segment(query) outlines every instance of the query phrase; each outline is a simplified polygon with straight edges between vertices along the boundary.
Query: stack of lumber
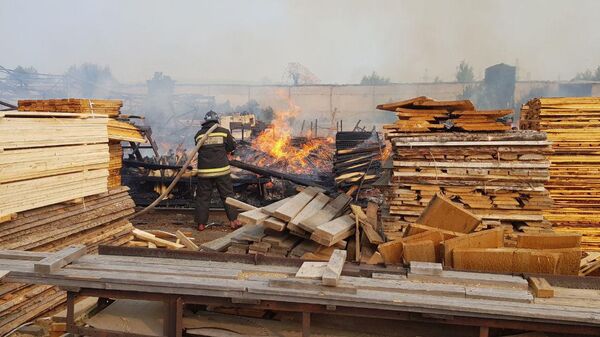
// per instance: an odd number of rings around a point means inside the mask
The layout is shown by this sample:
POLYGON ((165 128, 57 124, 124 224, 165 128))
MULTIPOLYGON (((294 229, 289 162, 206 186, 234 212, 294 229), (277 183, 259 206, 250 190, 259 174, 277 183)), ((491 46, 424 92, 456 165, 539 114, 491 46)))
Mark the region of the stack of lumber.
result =
POLYGON ((109 119, 108 124, 108 129, 109 139, 116 141, 124 141, 141 143, 145 143, 146 141, 145 137, 141 130, 134 125, 127 122, 113 119, 109 119))
POLYGON ((120 113, 120 109, 123 104, 121 100, 84 99, 69 98, 67 99, 31 100, 18 100, 18 110, 21 111, 57 112, 93 114, 105 115, 111 117, 117 117, 120 113))
MULTIPOLYGON (((120 144, 121 141, 144 143, 146 142, 144 134, 134 125, 125 121, 117 120, 117 118, 121 118, 120 109, 123 105, 122 101, 118 100, 75 99, 71 98, 67 99, 35 100, 20 100, 18 108, 22 116, 38 117, 68 117, 86 119, 97 117, 111 117, 104 120, 104 126, 109 142, 109 150, 110 160, 108 168, 108 188, 121 186, 121 172, 123 151, 120 144)), ((94 142, 93 138, 89 138, 90 143, 94 142)))
MULTIPOLYGON (((99 245, 121 245, 131 240, 133 227, 126 217, 134 212, 134 201, 130 198, 127 187, 119 187, 100 194, 89 196, 70 202, 65 202, 21 212, 13 220, 0 223, 0 250, 56 251, 75 244, 85 245, 88 253, 96 253, 99 245)), ((65 293, 52 286, 30 285, 19 283, 5 283, 0 286, 0 334, 4 334, 16 327, 64 303, 66 298, 65 293)))
POLYGON ((524 105, 521 112, 521 129, 540 130, 546 132, 554 150, 553 154, 548 157, 551 163, 550 170, 550 180, 546 186, 555 202, 555 206, 545 212, 545 217, 558 229, 562 231, 578 232, 584 235, 583 242, 586 249, 600 251, 600 169, 598 165, 600 161, 600 97, 563 97, 559 98, 536 98, 524 105))
POLYGON ((369 264, 382 263, 381 258, 377 252, 377 245, 384 242, 380 229, 378 214, 378 206, 374 203, 369 203, 365 213, 358 205, 350 205, 351 213, 347 207, 351 199, 347 194, 341 194, 334 198, 327 196, 319 188, 309 187, 292 197, 281 200, 260 209, 228 197, 227 203, 244 211, 237 218, 246 225, 224 237, 201 245, 203 249, 211 251, 223 251, 236 254, 259 254, 268 256, 297 258, 311 260, 327 261, 336 249, 347 249, 349 259, 369 264))
POLYGON ((347 188, 351 186, 358 185, 362 182, 362 186, 367 187, 380 176, 381 165, 382 143, 379 138, 379 134, 375 132, 337 132, 336 137, 336 149, 333 168, 337 185, 342 188, 347 188))
POLYGON ((378 250, 386 264, 407 264, 413 262, 435 262, 442 263, 447 267, 462 270, 505 273, 538 273, 572 275, 579 275, 582 253, 581 246, 581 236, 577 234, 560 234, 551 232, 530 234, 526 233, 518 233, 510 236, 510 240, 506 240, 507 234, 504 228, 500 227, 476 231, 482 221, 478 216, 437 193, 415 223, 408 225, 403 237, 379 245, 378 250))
POLYGON ((121 143, 119 141, 109 140, 109 159, 108 174, 109 172, 108 181, 108 188, 112 188, 114 187, 121 186, 121 171, 123 164, 123 151, 121 143))
POLYGON ((385 125, 384 127, 392 137, 397 133, 414 132, 422 132, 443 131, 449 129, 467 131, 501 131, 510 130, 511 127, 498 121, 499 118, 507 116, 511 114, 513 110, 476 110, 472 102, 468 100, 454 101, 437 101, 423 96, 403 101, 378 105, 376 109, 391 111, 395 112, 398 117, 398 121, 391 125, 385 125))
POLYGON ((107 126, 107 118, 73 113, 51 113, 35 112, 5 111, 0 113, 0 220, 19 212, 87 196, 106 192, 109 161, 107 126))
POLYGON ((241 229, 234 232, 225 241, 220 239, 201 245, 204 249, 234 253, 260 254, 283 257, 293 257, 317 259, 328 259, 335 248, 345 248, 347 243, 346 239, 352 236, 355 230, 355 220, 348 214, 348 205, 352 198, 345 194, 341 194, 334 198, 325 195, 322 189, 315 187, 307 187, 296 195, 273 203, 267 206, 259 208, 228 198, 227 203, 246 211, 239 214, 238 218, 245 226, 241 229))
POLYGON ((552 202, 544 185, 547 181, 549 163, 545 156, 552 151, 544 133, 531 131, 507 131, 478 133, 451 132, 394 134, 391 138, 393 149, 393 165, 391 181, 384 190, 390 215, 397 216, 397 223, 405 225, 414 222, 435 194, 440 192, 482 218, 484 226, 491 227, 502 225, 511 225, 523 231, 540 231, 549 230, 550 224, 544 220, 542 211, 551 206, 552 202))
POLYGON ((308 306, 326 306, 331 311, 342 308, 353 308, 339 313, 347 315, 376 315, 405 318, 404 313, 418 313, 424 316, 445 317, 458 317, 463 323, 471 318, 477 318, 476 323, 483 319, 503 327, 511 328, 510 322, 529 322, 531 327, 547 323, 566 328, 588 327, 587 331, 597 331, 600 324, 600 313, 597 290, 568 288, 551 284, 554 291, 554 298, 534 298, 529 290, 528 281, 519 276, 464 272, 442 270, 436 265, 411 264, 410 272, 371 267, 368 276, 358 276, 369 270, 343 263, 344 253, 336 251, 326 263, 305 265, 247 262, 221 262, 195 255, 195 259, 183 258, 164 258, 157 254, 149 256, 85 255, 70 259, 49 275, 38 271, 50 261, 55 261, 65 254, 34 253, 20 254, 10 251, 3 254, 2 269, 9 272, 3 279, 13 282, 27 282, 103 290, 184 296, 205 296, 208 292, 211 297, 224 300, 213 303, 226 303, 229 308, 262 308, 252 304, 273 301, 278 303, 278 309, 284 311, 298 308, 298 303, 308 306))

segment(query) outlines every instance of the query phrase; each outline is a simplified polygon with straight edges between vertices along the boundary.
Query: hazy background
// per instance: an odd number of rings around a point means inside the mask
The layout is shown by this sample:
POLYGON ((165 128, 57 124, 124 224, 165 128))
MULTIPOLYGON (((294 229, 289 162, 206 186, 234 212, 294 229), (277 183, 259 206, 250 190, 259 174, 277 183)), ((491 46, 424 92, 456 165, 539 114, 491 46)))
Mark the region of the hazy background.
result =
POLYGON ((66 1, 0 0, 0 31, 2 38, 0 65, 11 69, 19 65, 35 67, 41 73, 63 74, 70 65, 88 62, 109 66, 117 80, 124 83, 142 82, 150 78, 155 71, 161 71, 182 82, 282 82, 285 68, 289 62, 299 62, 308 68, 324 83, 358 83, 363 75, 375 71, 395 82, 431 81, 435 76, 444 81, 453 81, 457 66, 463 59, 473 66, 477 79, 482 79, 484 67, 501 62, 518 65, 519 79, 524 80, 570 80, 577 73, 600 65, 600 1, 532 0, 485 1, 479 0, 440 1, 358 0, 284 1, 279 0, 159 1, 138 0, 66 1))

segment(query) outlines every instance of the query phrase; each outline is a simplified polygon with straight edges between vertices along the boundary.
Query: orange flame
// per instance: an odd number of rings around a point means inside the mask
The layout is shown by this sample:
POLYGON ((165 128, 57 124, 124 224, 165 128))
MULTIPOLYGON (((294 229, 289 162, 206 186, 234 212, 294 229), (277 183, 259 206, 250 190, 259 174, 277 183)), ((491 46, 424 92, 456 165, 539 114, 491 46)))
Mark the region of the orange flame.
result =
POLYGON ((321 152, 330 146, 333 141, 333 138, 322 139, 312 138, 310 134, 305 143, 299 146, 292 145, 292 128, 289 123, 299 114, 300 108, 289 102, 290 108, 288 111, 277 111, 270 127, 257 136, 257 137, 252 143, 252 147, 268 154, 271 158, 260 158, 257 163, 260 165, 270 165, 276 163, 281 164, 288 172, 305 173, 312 171, 311 168, 320 168, 326 164, 321 152))

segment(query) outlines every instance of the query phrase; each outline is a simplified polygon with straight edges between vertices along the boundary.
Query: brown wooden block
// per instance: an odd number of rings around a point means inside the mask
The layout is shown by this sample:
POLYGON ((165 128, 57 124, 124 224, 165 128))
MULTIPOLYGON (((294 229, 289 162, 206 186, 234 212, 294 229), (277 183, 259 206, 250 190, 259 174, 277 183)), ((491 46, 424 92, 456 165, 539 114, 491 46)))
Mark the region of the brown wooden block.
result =
POLYGON ((403 248, 403 240, 396 240, 380 244, 377 248, 381 255, 383 259, 385 264, 402 264, 403 248))
POLYGON ((533 277, 529 277, 528 280, 531 289, 535 297, 542 298, 550 298, 554 297, 554 289, 548 282, 545 278, 533 277))
POLYGON ((439 194, 436 194, 429 203, 417 221, 417 223, 429 226, 456 232, 467 233, 471 232, 481 223, 481 219, 472 213, 461 207, 439 194))
POLYGON ((500 227, 494 229, 481 231, 458 237, 446 240, 442 243, 443 260, 444 266, 454 266, 453 261, 453 257, 452 250, 458 248, 498 248, 503 246, 503 236, 504 230, 500 227))
POLYGON ((581 246, 581 234, 571 233, 552 233, 528 234, 525 233, 517 235, 517 248, 547 249, 576 248, 581 246))
POLYGON ((404 245, 404 254, 403 258, 405 263, 408 263, 413 261, 424 262, 436 262, 436 253, 435 249, 434 242, 430 240, 423 240, 425 241, 405 242, 404 245))

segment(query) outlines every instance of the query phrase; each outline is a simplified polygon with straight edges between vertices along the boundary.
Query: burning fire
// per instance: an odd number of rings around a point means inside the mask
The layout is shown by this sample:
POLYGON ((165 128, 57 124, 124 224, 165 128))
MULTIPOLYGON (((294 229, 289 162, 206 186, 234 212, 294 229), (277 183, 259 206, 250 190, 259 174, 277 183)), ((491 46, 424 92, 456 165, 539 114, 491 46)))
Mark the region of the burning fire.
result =
POLYGON ((274 119, 271 124, 271 127, 262 132, 252 143, 252 147, 265 153, 268 155, 257 160, 257 164, 263 166, 276 166, 290 173, 311 173, 317 170, 326 171, 331 164, 330 159, 331 145, 333 142, 333 138, 313 138, 311 134, 308 134, 304 143, 296 145, 292 143, 292 128, 290 124, 298 114, 300 110, 298 107, 290 103, 290 110, 277 112, 274 119))

